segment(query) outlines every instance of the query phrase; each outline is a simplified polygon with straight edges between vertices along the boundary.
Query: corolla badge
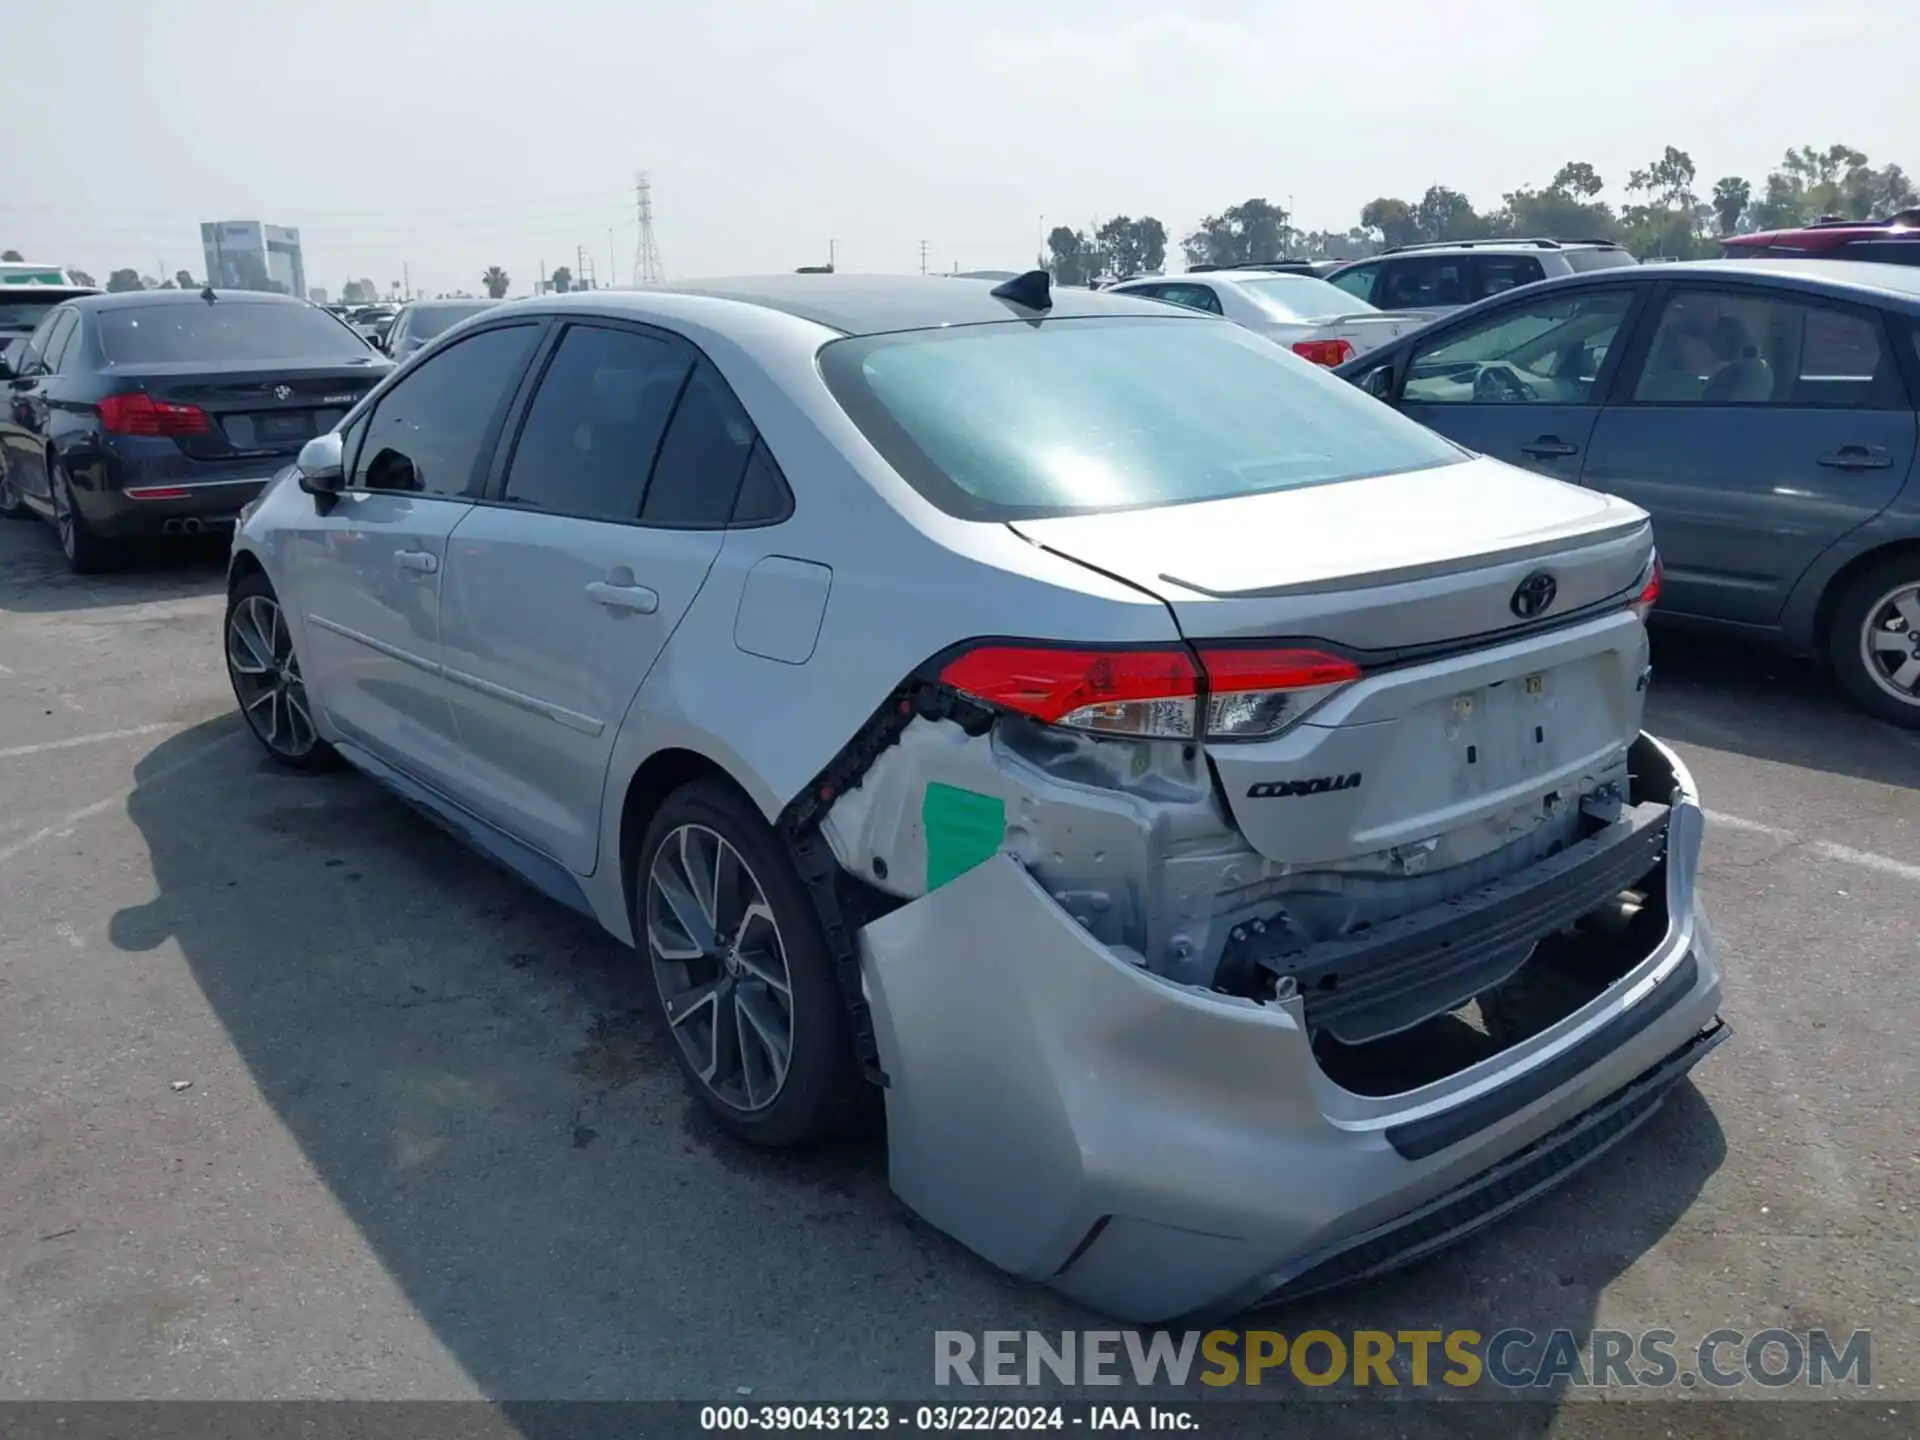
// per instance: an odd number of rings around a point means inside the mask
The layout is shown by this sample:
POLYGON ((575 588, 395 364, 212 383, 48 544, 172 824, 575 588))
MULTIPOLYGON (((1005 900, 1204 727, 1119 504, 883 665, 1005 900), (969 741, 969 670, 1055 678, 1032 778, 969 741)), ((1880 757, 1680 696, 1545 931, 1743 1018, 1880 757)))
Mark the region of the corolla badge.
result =
POLYGON ((1544 571, 1537 571, 1525 578, 1514 591, 1509 601, 1511 612, 1521 619, 1535 619, 1549 609, 1557 595, 1557 581, 1553 575, 1544 571))

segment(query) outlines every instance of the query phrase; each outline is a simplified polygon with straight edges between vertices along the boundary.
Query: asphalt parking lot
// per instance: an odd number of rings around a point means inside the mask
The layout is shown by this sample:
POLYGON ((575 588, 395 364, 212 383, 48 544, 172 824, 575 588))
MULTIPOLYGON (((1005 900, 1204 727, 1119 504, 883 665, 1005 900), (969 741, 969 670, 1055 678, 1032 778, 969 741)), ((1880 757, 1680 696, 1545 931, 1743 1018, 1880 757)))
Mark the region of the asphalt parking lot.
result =
MULTIPOLYGON (((498 874, 352 773, 305 778, 271 769, 235 717, 217 646, 223 581, 217 552, 85 581, 65 574, 48 527, 0 524, 0 1396, 54 1398, 463 1397, 926 1398, 935 1329, 1070 1329, 1100 1323, 1043 1292, 1000 1276, 906 1214, 889 1194, 877 1142, 795 1159, 752 1154, 702 1122, 646 1009, 639 965, 595 930, 498 874)), ((1270 1317, 1276 1328, 1532 1327, 1873 1329, 1874 1383, 1888 1399, 1920 1397, 1920 924, 1920 739, 1849 712, 1804 666, 1661 636, 1650 727, 1681 749, 1714 812, 1703 879, 1726 956, 1731 1041, 1610 1162, 1493 1231, 1416 1270, 1270 1317)))

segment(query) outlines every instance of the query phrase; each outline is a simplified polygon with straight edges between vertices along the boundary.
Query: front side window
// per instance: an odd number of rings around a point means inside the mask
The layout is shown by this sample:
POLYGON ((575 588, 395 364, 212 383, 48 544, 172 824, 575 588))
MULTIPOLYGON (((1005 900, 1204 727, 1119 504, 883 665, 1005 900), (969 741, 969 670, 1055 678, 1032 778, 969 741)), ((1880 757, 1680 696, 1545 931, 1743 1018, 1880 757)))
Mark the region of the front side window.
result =
POLYGON ((1329 283, 1357 298, 1370 301, 1379 269, 1379 265, 1362 265, 1350 270, 1343 271, 1329 279, 1329 283))
POLYGON ((1011 520, 1218 499, 1448 464, 1463 458, 1459 449, 1319 367, 1307 365, 1248 329, 1172 318, 1132 317, 990 324, 844 339, 822 347, 821 374, 844 409, 897 472, 931 502, 964 519, 1011 520))
POLYGON ((404 375, 378 402, 356 455, 352 483, 357 487, 455 498, 473 493, 476 469, 497 415, 518 381, 540 331, 530 324, 486 330, 456 342, 404 375))
POLYGON ((1899 386, 1877 321, 1868 314, 1761 293, 1678 290, 1667 300, 1632 397, 1637 403, 1672 404, 1877 407, 1895 402, 1899 386))
POLYGON ((490 308, 494 302, 481 301, 468 304, 437 304, 414 306, 406 314, 406 337, 416 344, 423 344, 463 321, 490 308))
POLYGON ((100 310, 97 321, 101 352, 107 364, 116 367, 183 362, 305 361, 324 363, 372 362, 367 347, 320 310, 309 305, 224 299, 218 301, 121 306, 100 310))
POLYGON ((1576 405, 1595 403, 1594 388, 1606 357, 1632 304, 1632 292, 1619 288, 1515 302, 1469 326, 1449 331, 1413 351, 1402 393, 1405 401, 1423 404, 1501 403, 1525 402, 1576 405))
POLYGON ((627 331, 579 325, 569 327, 545 373, 514 448, 504 490, 504 500, 549 512, 592 518, 629 521, 637 519, 657 450, 693 360, 685 348, 668 340, 627 331))

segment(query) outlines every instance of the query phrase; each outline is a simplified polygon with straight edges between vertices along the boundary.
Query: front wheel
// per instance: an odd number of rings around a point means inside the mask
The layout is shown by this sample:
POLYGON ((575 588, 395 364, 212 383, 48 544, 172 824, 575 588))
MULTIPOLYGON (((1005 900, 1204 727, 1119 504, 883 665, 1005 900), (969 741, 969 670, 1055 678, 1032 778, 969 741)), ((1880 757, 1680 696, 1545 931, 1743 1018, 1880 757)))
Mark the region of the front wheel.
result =
POLYGON ((1854 701, 1869 712, 1898 725, 1920 730, 1920 557, 1902 555, 1872 568, 1849 585, 1835 610, 1828 651, 1838 679, 1854 701))
POLYGON ((316 770, 328 767, 336 758, 334 750, 318 735, 291 634, 278 599, 264 574, 255 573, 242 580, 231 593, 224 626, 227 672, 242 713, 254 735, 276 761, 298 770, 316 770))
POLYGON ((775 833, 746 799, 725 784, 701 780, 673 792, 655 814, 640 848, 633 881, 637 941, 647 956, 678 1065, 700 1098, 726 1129, 751 1143, 779 1147, 799 1145, 848 1130, 858 1118, 864 1084, 854 1060, 849 1022, 834 966, 805 887, 775 833))

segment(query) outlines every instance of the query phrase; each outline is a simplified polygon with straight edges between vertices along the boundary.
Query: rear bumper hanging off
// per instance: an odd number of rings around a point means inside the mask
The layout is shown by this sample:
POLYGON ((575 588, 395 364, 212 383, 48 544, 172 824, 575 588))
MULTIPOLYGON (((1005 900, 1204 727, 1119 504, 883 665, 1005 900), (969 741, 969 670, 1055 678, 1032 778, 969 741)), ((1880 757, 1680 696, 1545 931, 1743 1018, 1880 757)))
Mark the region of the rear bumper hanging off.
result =
MULTIPOLYGON (((1565 853, 1563 869, 1596 885, 1665 848, 1666 929, 1657 945, 1600 995, 1535 1035, 1444 1078, 1397 1095, 1362 1095, 1333 1084, 1314 1057, 1302 995, 1263 1003, 1173 983, 1129 962, 1092 938, 1011 858, 1002 854, 859 931, 861 975, 886 1092, 893 1188, 922 1216, 1002 1268, 1048 1283, 1100 1310, 1140 1323, 1301 1294, 1413 1259, 1492 1220, 1573 1173, 1631 1129, 1718 1038, 1719 971, 1714 944, 1693 895, 1703 818, 1690 780, 1672 753, 1643 736, 1635 758, 1672 772, 1673 806, 1636 808, 1607 845, 1565 853)), ((1530 914, 1525 895, 1490 899, 1511 921, 1550 924, 1588 883, 1555 884, 1552 914, 1530 914)), ((1392 945, 1429 957, 1444 935, 1430 914, 1392 945)))

